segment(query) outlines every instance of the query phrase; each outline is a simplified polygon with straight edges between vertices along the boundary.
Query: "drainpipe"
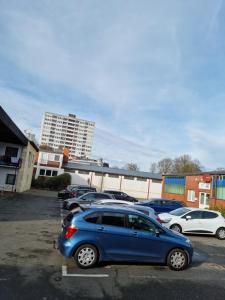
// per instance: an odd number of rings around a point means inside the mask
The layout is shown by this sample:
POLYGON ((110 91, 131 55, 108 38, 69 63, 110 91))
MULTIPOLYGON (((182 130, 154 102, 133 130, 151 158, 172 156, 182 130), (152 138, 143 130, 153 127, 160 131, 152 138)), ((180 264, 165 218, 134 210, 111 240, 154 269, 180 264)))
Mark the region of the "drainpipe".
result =
POLYGON ((149 199, 150 189, 150 180, 152 179, 149 178, 148 186, 147 199, 149 199))

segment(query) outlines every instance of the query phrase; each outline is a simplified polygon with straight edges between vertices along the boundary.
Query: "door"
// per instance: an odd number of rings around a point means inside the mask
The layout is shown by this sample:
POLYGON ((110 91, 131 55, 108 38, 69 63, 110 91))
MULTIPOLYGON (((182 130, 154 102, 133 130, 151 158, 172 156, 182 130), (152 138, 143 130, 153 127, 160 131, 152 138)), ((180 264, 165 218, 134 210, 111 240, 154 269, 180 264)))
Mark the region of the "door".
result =
POLYGON ((210 194, 208 193, 200 192, 199 195, 199 208, 209 208, 209 204, 210 194))
POLYGON ((97 227, 97 233, 98 239, 104 252, 107 257, 107 259, 121 261, 129 260, 133 259, 133 254, 130 248, 130 233, 129 229, 125 225, 125 214, 121 213, 113 212, 103 212, 101 216, 101 220, 97 227))
POLYGON ((166 247, 166 241, 164 241, 163 235, 157 236, 155 232, 156 230, 156 225, 149 220, 145 218, 138 215, 132 214, 128 214, 128 218, 127 223, 128 227, 130 230, 130 251, 132 252, 134 260, 139 261, 162 262, 165 258, 165 252, 167 252, 166 247))
POLYGON ((192 232, 194 233, 201 232, 202 228, 202 213, 204 213, 200 210, 196 210, 188 213, 181 218, 180 224, 183 232, 192 232))

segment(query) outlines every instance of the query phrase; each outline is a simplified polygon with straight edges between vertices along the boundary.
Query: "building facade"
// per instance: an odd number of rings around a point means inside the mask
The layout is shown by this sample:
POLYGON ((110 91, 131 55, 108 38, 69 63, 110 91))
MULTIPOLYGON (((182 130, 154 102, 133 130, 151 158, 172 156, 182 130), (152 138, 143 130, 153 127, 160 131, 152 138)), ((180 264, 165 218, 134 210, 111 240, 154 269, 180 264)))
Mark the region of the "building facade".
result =
POLYGON ((185 202, 187 206, 191 207, 202 208, 207 208, 217 206, 225 206, 225 173, 216 171, 214 172, 193 174, 179 175, 167 175, 163 176, 162 194, 162 198, 179 200, 180 201, 185 202))
POLYGON ((40 148, 35 160, 34 169, 34 177, 35 179, 39 177, 40 176, 45 176, 49 177, 56 176, 62 173, 60 170, 61 170, 63 162, 64 154, 63 149, 62 151, 58 150, 52 150, 42 149, 40 148))
POLYGON ((51 147, 56 150, 60 147, 65 147, 70 149, 70 157, 82 157, 87 158, 91 156, 93 138, 95 126, 95 122, 80 119, 75 116, 77 115, 69 114, 68 116, 46 112, 44 115, 42 122, 40 140, 40 145, 47 145, 51 147))
POLYGON ((34 161, 38 148, 33 142, 28 140, 27 138, 20 130, 3 109, 0 105, 0 191, 21 192, 30 189, 32 177, 33 169, 33 165, 34 161))
POLYGON ((60 172, 63 173, 65 172, 70 174, 72 179, 71 184, 87 184, 94 187, 99 191, 110 190, 116 190, 124 192, 130 195, 139 199, 157 198, 161 198, 162 186, 162 177, 158 174, 154 174, 146 172, 134 171, 130 171, 122 169, 118 169, 106 167, 81 164, 68 162, 68 163, 63 164, 62 168, 60 172))

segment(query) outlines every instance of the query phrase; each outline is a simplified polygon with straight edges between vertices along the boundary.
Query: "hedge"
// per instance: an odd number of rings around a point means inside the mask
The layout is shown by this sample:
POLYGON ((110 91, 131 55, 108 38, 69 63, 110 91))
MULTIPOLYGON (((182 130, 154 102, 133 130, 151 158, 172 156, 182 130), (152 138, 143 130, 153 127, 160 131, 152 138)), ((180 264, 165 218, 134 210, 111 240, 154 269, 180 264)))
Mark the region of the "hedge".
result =
POLYGON ((210 207, 211 210, 214 210, 220 212, 223 216, 225 219, 225 207, 221 206, 213 206, 215 207, 210 207))
POLYGON ((37 188, 41 188, 55 190, 59 190, 65 188, 66 186, 71 184, 71 175, 67 173, 63 173, 63 174, 56 176, 50 177, 40 176, 36 179, 33 179, 32 184, 33 187, 37 188))

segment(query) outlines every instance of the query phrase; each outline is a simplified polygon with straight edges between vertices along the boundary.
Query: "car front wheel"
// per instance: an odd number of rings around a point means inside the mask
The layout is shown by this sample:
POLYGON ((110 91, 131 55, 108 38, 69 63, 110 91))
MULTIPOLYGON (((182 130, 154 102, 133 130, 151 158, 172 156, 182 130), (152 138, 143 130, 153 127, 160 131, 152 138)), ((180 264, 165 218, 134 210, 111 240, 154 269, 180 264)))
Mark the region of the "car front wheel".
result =
POLYGON ((223 227, 219 228, 216 232, 216 237, 221 240, 224 240, 225 238, 225 228, 223 227))
POLYGON ((177 224, 174 224, 170 226, 170 229, 179 233, 183 232, 182 231, 182 230, 181 226, 177 224))
POLYGON ((75 261, 79 268, 90 268, 94 266, 97 263, 98 259, 98 253, 96 248, 92 245, 88 244, 84 244, 77 249, 74 256, 75 261))
POLYGON ((184 250, 178 249, 173 249, 169 254, 167 260, 167 265, 168 265, 170 269, 177 271, 178 271, 182 270, 186 268, 188 264, 188 259, 187 255, 184 250))

